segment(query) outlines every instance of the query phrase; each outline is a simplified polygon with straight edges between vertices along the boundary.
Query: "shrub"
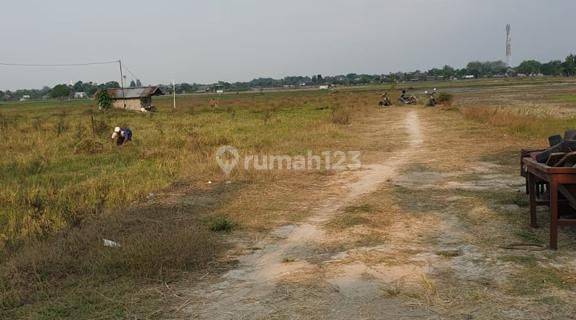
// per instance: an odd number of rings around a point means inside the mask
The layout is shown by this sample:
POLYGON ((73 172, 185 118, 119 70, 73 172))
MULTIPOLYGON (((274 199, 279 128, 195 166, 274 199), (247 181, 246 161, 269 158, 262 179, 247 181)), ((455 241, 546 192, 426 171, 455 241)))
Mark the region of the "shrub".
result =
POLYGON ((453 95, 448 93, 442 92, 438 94, 437 103, 442 104, 448 106, 452 105, 453 101, 453 95))
POLYGON ((233 222, 226 217, 216 217, 210 224, 210 230, 214 232, 231 232, 235 226, 234 222, 233 222))

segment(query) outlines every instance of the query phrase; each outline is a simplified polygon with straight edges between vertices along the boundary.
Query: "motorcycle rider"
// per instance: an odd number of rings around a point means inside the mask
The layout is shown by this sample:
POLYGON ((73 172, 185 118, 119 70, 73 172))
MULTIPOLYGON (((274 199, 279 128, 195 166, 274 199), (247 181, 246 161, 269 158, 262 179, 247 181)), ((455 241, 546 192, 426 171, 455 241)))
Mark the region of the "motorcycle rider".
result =
POLYGON ((432 106, 432 107, 436 105, 437 104, 436 100, 435 95, 437 91, 437 90, 435 87, 432 92, 429 93, 426 89, 425 94, 428 95, 428 99, 427 106, 432 106))
POLYGON ((404 89, 402 89, 401 92, 399 99, 400 102, 402 103, 406 103, 406 90, 404 89))

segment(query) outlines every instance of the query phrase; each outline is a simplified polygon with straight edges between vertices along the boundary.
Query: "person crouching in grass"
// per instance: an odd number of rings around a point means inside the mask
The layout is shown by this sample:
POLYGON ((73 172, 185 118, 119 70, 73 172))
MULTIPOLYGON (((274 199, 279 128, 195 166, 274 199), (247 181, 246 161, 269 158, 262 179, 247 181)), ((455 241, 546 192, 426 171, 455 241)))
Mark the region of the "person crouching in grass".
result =
POLYGON ((132 131, 128 128, 115 127, 114 132, 111 138, 112 140, 116 139, 116 144, 117 146, 121 146, 128 142, 132 140, 132 131))

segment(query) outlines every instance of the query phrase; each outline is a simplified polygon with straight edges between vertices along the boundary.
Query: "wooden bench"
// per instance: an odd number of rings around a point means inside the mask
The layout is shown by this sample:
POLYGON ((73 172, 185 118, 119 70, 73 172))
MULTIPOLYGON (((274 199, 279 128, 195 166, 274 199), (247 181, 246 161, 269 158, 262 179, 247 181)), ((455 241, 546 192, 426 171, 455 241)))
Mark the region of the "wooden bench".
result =
POLYGON ((527 180, 527 190, 530 200, 530 223, 532 227, 537 227, 536 207, 539 205, 545 205, 549 207, 550 217, 550 240, 549 247, 554 250, 557 249, 558 235, 558 226, 576 225, 576 218, 570 218, 565 216, 568 214, 573 214, 576 209, 576 168, 568 167, 553 167, 540 163, 529 157, 522 157, 522 175, 526 176, 527 180), (541 188, 544 183, 545 187, 543 191, 541 188))

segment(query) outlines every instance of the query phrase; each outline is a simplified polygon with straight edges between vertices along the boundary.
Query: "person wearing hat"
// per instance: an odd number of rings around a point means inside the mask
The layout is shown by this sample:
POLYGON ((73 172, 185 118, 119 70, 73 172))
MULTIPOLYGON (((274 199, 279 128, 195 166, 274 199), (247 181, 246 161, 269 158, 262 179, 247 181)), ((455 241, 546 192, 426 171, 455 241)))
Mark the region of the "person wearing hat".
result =
POLYGON ((112 136, 112 140, 116 139, 116 143, 119 147, 132 139, 132 131, 128 128, 115 127, 114 132, 112 136))

